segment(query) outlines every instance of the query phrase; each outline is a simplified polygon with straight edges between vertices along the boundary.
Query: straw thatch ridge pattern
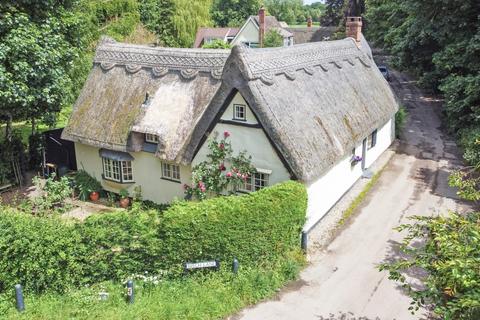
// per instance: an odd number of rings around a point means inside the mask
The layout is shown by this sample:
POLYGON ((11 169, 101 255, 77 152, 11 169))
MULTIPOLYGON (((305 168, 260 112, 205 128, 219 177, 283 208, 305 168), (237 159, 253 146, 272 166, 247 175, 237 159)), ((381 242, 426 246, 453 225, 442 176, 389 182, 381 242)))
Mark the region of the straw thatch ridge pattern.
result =
POLYGON ((192 160, 203 136, 208 133, 215 116, 224 106, 224 100, 230 92, 238 90, 246 100, 262 125, 265 131, 290 167, 296 178, 306 182, 314 181, 351 152, 352 148, 393 117, 398 108, 396 100, 388 84, 367 54, 368 48, 359 49, 351 38, 343 40, 313 43, 284 48, 264 49, 252 49, 241 47, 234 47, 223 70, 222 85, 196 129, 190 147, 185 153, 186 161, 192 160))

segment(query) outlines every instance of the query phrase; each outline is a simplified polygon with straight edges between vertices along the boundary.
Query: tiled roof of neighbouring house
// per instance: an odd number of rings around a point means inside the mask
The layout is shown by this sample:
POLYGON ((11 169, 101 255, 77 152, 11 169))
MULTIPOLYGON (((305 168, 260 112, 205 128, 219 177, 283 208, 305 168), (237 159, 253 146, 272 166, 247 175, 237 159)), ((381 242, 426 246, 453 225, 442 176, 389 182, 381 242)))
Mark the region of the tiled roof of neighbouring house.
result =
POLYGON ((202 44, 206 41, 204 40, 210 38, 213 39, 222 39, 222 40, 228 37, 235 37, 239 30, 239 28, 209 28, 203 27, 205 28, 199 28, 197 32, 193 48, 198 48, 202 46, 202 44))

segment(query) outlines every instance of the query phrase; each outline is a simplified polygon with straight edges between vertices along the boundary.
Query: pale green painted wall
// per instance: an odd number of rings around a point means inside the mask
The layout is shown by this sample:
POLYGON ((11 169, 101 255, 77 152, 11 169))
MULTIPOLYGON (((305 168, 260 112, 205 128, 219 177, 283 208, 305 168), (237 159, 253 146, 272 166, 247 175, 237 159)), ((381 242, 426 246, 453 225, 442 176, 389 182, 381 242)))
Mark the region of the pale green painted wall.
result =
POLYGON ((161 179, 161 160, 155 157, 154 154, 143 152, 131 152, 130 154, 136 159, 132 161, 132 166, 135 184, 120 184, 102 179, 102 160, 99 154, 99 149, 83 144, 75 143, 75 147, 78 169, 83 169, 100 181, 105 190, 118 193, 122 188, 126 188, 132 196, 135 186, 141 186, 142 194, 144 200, 150 200, 159 203, 168 203, 176 198, 183 199, 184 195, 183 183, 189 184, 191 179, 191 171, 190 166, 180 166, 181 183, 173 182, 167 180, 161 179))

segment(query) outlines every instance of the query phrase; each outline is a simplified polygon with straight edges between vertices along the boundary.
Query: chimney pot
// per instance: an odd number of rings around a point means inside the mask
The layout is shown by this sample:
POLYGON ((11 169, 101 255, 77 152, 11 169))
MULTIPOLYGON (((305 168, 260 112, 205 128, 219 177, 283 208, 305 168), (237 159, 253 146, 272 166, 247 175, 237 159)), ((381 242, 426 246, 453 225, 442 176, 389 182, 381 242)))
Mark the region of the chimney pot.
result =
POLYGON ((353 38, 356 42, 358 47, 359 46, 360 46, 362 31, 362 25, 363 25, 361 17, 347 17, 346 24, 346 36, 353 38))

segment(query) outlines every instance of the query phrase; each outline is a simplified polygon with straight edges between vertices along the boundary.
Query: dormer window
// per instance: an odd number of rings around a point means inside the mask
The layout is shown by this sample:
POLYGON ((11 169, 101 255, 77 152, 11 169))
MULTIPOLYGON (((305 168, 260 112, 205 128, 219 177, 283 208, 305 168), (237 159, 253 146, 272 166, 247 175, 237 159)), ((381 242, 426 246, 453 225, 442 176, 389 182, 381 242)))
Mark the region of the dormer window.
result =
POLYGON ((153 143, 158 144, 159 140, 157 135, 151 134, 146 133, 145 136, 145 141, 149 143, 153 143))
POLYGON ((241 104, 234 104, 233 106, 234 112, 233 116, 233 120, 242 121, 246 121, 246 106, 241 104))

